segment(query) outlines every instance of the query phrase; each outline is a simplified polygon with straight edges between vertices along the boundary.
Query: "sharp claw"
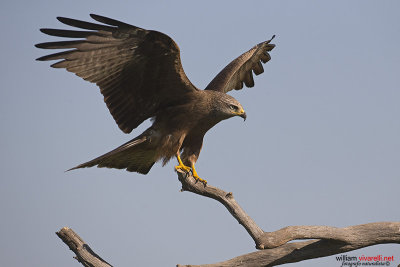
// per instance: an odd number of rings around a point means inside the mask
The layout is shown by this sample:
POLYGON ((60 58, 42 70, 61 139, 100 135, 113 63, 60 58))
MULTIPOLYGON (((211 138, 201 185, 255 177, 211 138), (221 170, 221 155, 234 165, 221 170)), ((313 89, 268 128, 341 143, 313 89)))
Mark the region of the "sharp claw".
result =
POLYGON ((203 183, 205 187, 207 185, 207 181, 203 179, 198 176, 194 166, 194 163, 192 163, 192 167, 186 166, 182 161, 179 154, 176 155, 178 156, 176 156, 178 160, 179 165, 175 166, 175 169, 178 170, 183 170, 186 172, 186 176, 187 178, 190 174, 191 173, 193 177, 196 181, 196 183, 199 181, 203 183))
POLYGON ((196 183, 200 181, 201 182, 205 185, 207 185, 207 181, 203 179, 196 175, 193 175, 193 176, 196 181, 196 183))
POLYGON ((175 166, 176 171, 177 170, 181 169, 185 171, 186 172, 190 172, 191 170, 191 168, 187 166, 183 165, 177 165, 179 166, 175 166))

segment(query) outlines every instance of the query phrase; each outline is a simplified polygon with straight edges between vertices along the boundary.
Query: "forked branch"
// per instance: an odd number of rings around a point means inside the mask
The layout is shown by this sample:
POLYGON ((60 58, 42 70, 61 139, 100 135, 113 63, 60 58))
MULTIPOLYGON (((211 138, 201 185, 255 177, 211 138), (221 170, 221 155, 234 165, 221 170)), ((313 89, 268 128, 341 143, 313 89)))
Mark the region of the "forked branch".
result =
MULTIPOLYGON (((386 222, 372 223, 341 228, 325 226, 289 226, 273 232, 264 232, 244 211, 237 203, 230 192, 229 193, 215 187, 198 182, 191 176, 183 172, 178 171, 178 176, 179 180, 182 184, 182 191, 188 191, 217 200, 222 203, 240 224, 244 227, 254 240, 259 251, 239 256, 235 258, 222 262, 212 264, 200 265, 177 265, 183 267, 250 267, 273 266, 332 255, 358 249, 365 247, 379 244, 392 243, 400 244, 400 222, 386 222), (306 241, 287 243, 298 239, 314 239, 306 241)), ((111 266, 95 253, 90 248, 73 230, 64 226, 57 234, 70 248, 77 256, 76 258, 85 266, 102 267, 111 266)))
POLYGON ((388 243, 395 243, 400 244, 400 222, 387 222, 373 223, 340 228, 325 226, 289 226, 273 232, 264 232, 244 211, 236 202, 231 192, 228 193, 218 188, 198 182, 191 176, 183 172, 178 172, 178 178, 182 185, 182 191, 188 191, 217 200, 226 207, 232 215, 247 231, 255 242, 256 248, 265 250, 240 256, 230 260, 214 264, 200 265, 189 265, 194 266, 210 267, 213 266, 272 266, 314 258, 322 257, 353 250, 372 245, 388 243), (287 243, 291 241, 302 239, 318 239, 304 242, 287 243))
MULTIPOLYGON (((400 244, 400 222, 383 222, 381 223, 374 223, 354 226, 343 228, 338 228, 322 226, 314 226, 310 227, 318 232, 327 236, 332 235, 333 239, 321 239, 299 242, 287 243, 276 248, 266 249, 243 255, 234 258, 226 261, 212 264, 198 265, 176 265, 180 267, 260 267, 275 266, 284 264, 297 262, 309 259, 324 257, 358 249, 369 246, 387 243, 395 243, 400 244), (334 235, 336 231, 343 235, 349 235, 349 238, 344 238, 348 241, 338 241, 334 235)), ((302 228, 308 233, 307 226, 297 226, 292 229, 298 228, 302 228)))
MULTIPOLYGON (((178 170, 178 178, 182 185, 182 191, 188 191, 217 200, 225 206, 232 215, 247 231, 256 243, 256 248, 260 249, 275 248, 283 245, 292 240, 305 239, 322 239, 333 240, 350 243, 357 241, 362 233, 374 234, 369 231, 376 231, 378 226, 382 226, 385 230, 389 223, 375 223, 367 224, 360 228, 362 226, 353 226, 345 228, 340 228, 325 226, 289 226, 273 232, 264 232, 244 211, 236 202, 231 192, 228 193, 218 188, 198 182, 191 176, 178 170)), ((392 232, 388 232, 389 236, 383 236, 379 238, 390 242, 390 238, 394 241, 398 240, 400 232, 400 223, 393 223, 397 225, 397 236, 392 232)))

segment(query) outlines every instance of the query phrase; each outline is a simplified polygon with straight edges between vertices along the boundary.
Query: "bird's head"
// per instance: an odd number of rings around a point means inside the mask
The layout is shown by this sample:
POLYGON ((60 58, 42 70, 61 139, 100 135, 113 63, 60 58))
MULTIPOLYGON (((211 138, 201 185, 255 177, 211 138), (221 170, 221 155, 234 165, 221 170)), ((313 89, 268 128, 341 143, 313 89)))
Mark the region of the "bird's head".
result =
POLYGON ((225 94, 221 94, 218 98, 217 104, 217 108, 219 115, 223 116, 224 118, 225 119, 236 116, 242 117, 245 121, 246 119, 246 114, 242 106, 236 99, 229 95, 225 94))

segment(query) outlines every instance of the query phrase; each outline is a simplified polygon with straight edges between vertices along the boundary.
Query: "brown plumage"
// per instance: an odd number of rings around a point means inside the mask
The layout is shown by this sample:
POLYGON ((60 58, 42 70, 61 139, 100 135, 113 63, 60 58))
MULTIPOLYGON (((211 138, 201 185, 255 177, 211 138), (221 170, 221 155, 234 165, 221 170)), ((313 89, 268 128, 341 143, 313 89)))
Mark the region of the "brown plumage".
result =
POLYGON ((95 159, 79 165, 72 169, 95 166, 122 169, 147 174, 156 161, 161 160, 165 163, 176 155, 179 165, 175 168, 193 172, 193 176, 202 181, 198 176, 194 167, 200 153, 205 133, 220 121, 235 116, 246 118, 246 114, 238 101, 225 93, 231 90, 243 89, 243 83, 248 87, 254 87, 253 72, 257 75, 264 71, 262 64, 270 60, 269 52, 275 47, 270 40, 260 43, 234 60, 219 73, 204 90, 197 89, 187 78, 181 64, 179 47, 172 39, 163 33, 144 29, 102 16, 90 14, 93 19, 103 24, 92 23, 61 17, 57 17, 60 22, 83 30, 40 29, 43 33, 54 36, 80 39, 76 40, 42 43, 35 46, 39 48, 50 49, 71 49, 39 58, 40 61, 53 60, 61 60, 51 66, 55 68, 64 68, 82 78, 98 85, 108 108, 119 127, 124 133, 129 133, 149 117, 154 119, 153 125, 137 137, 117 148, 95 159))

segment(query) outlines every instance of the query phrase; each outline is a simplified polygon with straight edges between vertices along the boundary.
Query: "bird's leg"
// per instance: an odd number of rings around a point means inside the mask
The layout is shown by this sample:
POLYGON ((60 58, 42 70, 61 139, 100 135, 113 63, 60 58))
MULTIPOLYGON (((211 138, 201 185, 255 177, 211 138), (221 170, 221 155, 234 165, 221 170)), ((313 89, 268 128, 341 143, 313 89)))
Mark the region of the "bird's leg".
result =
POLYGON ((178 152, 176 156, 179 164, 180 165, 176 166, 175 167, 176 170, 181 169, 188 173, 190 172, 191 168, 188 166, 184 165, 180 157, 179 152, 178 152))
POLYGON ((191 165, 193 177, 197 180, 195 181, 198 181, 202 182, 205 186, 207 183, 207 181, 199 177, 195 169, 194 163, 192 161, 191 165))
POLYGON ((192 175, 196 181, 200 181, 201 182, 205 185, 207 184, 207 181, 199 177, 196 171, 194 164, 194 162, 191 162, 191 167, 184 165, 180 157, 179 153, 178 152, 176 156, 179 164, 179 165, 174 167, 176 170, 181 169, 188 173, 191 171, 192 171, 192 175))

